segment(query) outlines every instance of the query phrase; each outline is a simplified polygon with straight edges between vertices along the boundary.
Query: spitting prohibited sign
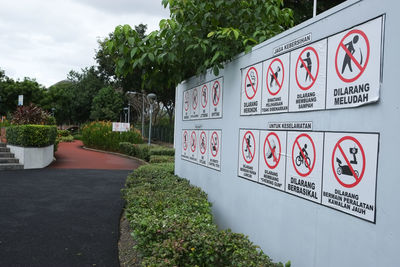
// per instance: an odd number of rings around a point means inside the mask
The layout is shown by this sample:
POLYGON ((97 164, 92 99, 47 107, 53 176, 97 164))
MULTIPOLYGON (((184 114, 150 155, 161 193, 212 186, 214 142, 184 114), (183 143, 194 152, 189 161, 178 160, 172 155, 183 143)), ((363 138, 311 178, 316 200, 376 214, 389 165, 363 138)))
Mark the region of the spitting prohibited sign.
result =
POLYGON ((375 221, 376 181, 379 134, 329 133, 325 133, 325 139, 324 166, 324 180, 323 187, 322 204, 344 212, 367 220, 373 222, 375 221))
POLYGON ((259 141, 259 130, 247 130, 241 129, 239 136, 240 140, 239 155, 239 161, 238 176, 249 179, 254 181, 258 181, 258 159, 259 153, 258 149, 259 141))
POLYGON ((301 111, 325 109, 325 96, 326 74, 326 62, 327 40, 325 39, 303 48, 296 50, 291 53, 291 58, 292 62, 291 67, 290 88, 289 111, 301 111))
POLYGON ((189 120, 190 118, 190 97, 191 91, 189 90, 187 90, 183 92, 183 120, 189 120))
POLYGON ((222 109, 223 83, 223 79, 222 77, 215 80, 210 83, 211 87, 211 94, 210 92, 211 97, 210 101, 212 101, 212 104, 210 104, 210 117, 213 118, 218 118, 222 117, 222 109))
POLYGON ((288 132, 287 142, 291 160, 287 163, 286 186, 286 192, 297 195, 315 202, 320 202, 321 198, 322 165, 323 149, 323 133, 319 132, 311 132, 307 133, 295 132, 288 132))
POLYGON ((263 75, 264 81, 263 83, 262 96, 261 113, 264 114, 273 113, 288 112, 288 101, 289 79, 289 53, 276 57, 264 62, 263 75))
POLYGON ((201 99, 200 101, 201 105, 200 110, 200 118, 208 118, 209 116, 209 88, 210 84, 208 83, 201 85, 200 98, 201 99))
POLYGON ((262 63, 257 63, 259 64, 254 65, 242 70, 242 83, 241 106, 241 115, 245 115, 258 114, 260 113, 261 97, 261 90, 262 84, 261 86, 262 74, 262 63))
POLYGON ((199 147, 198 160, 199 164, 206 166, 207 166, 208 156, 208 131, 207 131, 201 130, 203 131, 199 131, 199 138, 198 143, 199 147))
POLYGON ((190 117, 191 119, 195 119, 199 118, 199 109, 200 105, 199 100, 199 89, 200 88, 196 87, 195 88, 191 90, 191 108, 190 117))
POLYGON ((189 158, 189 150, 188 152, 189 144, 189 135, 187 130, 183 130, 182 133, 182 151, 181 156, 186 159, 189 158))
POLYGON ((282 190, 284 190, 285 178, 286 161, 285 157, 286 153, 286 131, 260 131, 260 141, 264 147, 260 149, 259 176, 259 182, 272 187, 282 190))
POLYGON ((190 134, 190 138, 189 147, 190 148, 189 153, 189 160, 195 162, 199 161, 198 160, 198 147, 197 143, 198 131, 192 130, 190 134))
POLYGON ((208 167, 218 170, 221 168, 220 161, 221 139, 222 135, 222 131, 218 130, 212 130, 208 132, 209 137, 208 164, 207 163, 208 167))
POLYGON ((328 46, 334 48, 329 50, 328 57, 327 96, 327 109, 334 109, 348 107, 354 107, 378 101, 379 97, 381 63, 382 23, 383 19, 380 17, 328 38, 328 46))

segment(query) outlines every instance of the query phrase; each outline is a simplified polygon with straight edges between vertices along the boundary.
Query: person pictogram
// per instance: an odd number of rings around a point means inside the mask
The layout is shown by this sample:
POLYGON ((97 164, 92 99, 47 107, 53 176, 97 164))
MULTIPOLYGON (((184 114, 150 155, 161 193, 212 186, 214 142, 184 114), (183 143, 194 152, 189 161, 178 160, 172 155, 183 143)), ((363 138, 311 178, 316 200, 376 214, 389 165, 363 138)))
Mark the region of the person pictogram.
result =
POLYGON ((296 165, 299 166, 302 164, 304 164, 309 170, 310 168, 311 161, 308 155, 307 148, 307 144, 304 144, 304 147, 299 151, 299 155, 296 158, 296 165))
POLYGON ((191 147, 192 151, 195 151, 196 147, 196 143, 195 138, 192 138, 191 147))
MULTIPOLYGON (((345 53, 343 61, 341 73, 343 74, 347 66, 351 73, 352 71, 353 73, 352 64, 352 60, 351 56, 347 53, 345 53)), ((354 35, 353 39, 349 42, 344 45, 347 49, 350 54, 353 55, 354 55, 355 51, 354 45, 358 43, 359 37, 358 35, 354 35)), ((359 65, 363 65, 363 57, 362 52, 360 47, 360 60, 359 65)))
POLYGON ((310 80, 312 80, 311 76, 309 74, 311 73, 312 69, 312 61, 310 57, 310 52, 307 52, 306 57, 307 58, 302 58, 303 62, 300 66, 300 68, 303 68, 303 66, 306 73, 305 80, 306 82, 308 78, 310 80), (306 65, 303 64, 305 63, 306 65))
POLYGON ((277 66, 276 70, 275 72, 270 74, 270 87, 274 86, 273 85, 274 80, 275 81, 275 85, 278 85, 279 81, 278 80, 279 73, 281 70, 280 66, 277 66))
POLYGON ((245 152, 247 152, 246 158, 248 159, 252 159, 253 157, 251 152, 250 149, 252 147, 251 142, 251 137, 249 134, 246 138, 246 143, 245 152))
POLYGON ((201 143, 201 149, 204 151, 206 148, 205 140, 205 136, 203 135, 202 134, 201 143))

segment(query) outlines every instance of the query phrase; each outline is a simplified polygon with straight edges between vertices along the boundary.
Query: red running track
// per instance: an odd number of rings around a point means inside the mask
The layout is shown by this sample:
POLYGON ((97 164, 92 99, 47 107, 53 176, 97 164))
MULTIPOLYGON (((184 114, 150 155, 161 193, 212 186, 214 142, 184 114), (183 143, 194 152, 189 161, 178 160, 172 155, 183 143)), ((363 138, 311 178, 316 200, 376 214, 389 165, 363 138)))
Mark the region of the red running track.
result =
POLYGON ((49 167, 51 168, 66 169, 96 169, 119 170, 132 170, 143 164, 140 161, 111 154, 100 152, 88 150, 82 148, 83 144, 80 140, 76 140, 73 142, 64 142, 59 144, 57 152, 55 153, 56 161, 52 163, 49 167))

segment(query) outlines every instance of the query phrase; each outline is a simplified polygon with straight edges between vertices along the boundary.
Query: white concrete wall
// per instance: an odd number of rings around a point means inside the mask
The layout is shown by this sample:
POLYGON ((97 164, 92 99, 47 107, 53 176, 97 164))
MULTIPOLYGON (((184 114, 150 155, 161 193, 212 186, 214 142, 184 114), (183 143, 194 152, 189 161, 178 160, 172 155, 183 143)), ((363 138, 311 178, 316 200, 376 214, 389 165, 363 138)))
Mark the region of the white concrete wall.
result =
POLYGON ((400 201, 400 176, 397 170, 400 147, 399 133, 400 129, 399 119, 400 115, 399 65, 400 59, 399 46, 400 2, 388 0, 373 0, 357 1, 349 0, 333 9, 303 23, 255 47, 252 52, 246 55, 242 54, 226 65, 219 76, 224 76, 223 118, 192 121, 182 121, 183 100, 183 91, 215 78, 212 74, 190 79, 179 86, 176 93, 176 115, 175 140, 176 144, 175 169, 176 174, 187 179, 204 190, 212 203, 216 223, 222 228, 230 228, 234 231, 246 234, 257 244, 275 261, 285 262, 291 259, 293 267, 354 267, 399 266, 400 215, 398 205, 400 201), (239 128, 258 129, 266 128, 271 121, 313 121, 313 131, 374 132, 380 132, 379 157, 376 191, 376 223, 371 223, 349 215, 238 177, 237 172, 239 141, 239 128), (248 66, 272 57, 274 48, 311 32, 313 41, 319 40, 381 15, 385 15, 383 66, 380 100, 376 103, 357 108, 251 116, 240 116, 241 69, 248 66), (210 169, 181 159, 182 129, 222 129, 221 172, 210 169))
POLYGON ((24 165, 24 169, 30 169, 43 168, 49 165, 53 161, 54 149, 54 144, 46 147, 37 148, 33 147, 24 147, 9 145, 6 146, 10 148, 11 152, 15 154, 15 158, 19 159, 19 162, 24 165))

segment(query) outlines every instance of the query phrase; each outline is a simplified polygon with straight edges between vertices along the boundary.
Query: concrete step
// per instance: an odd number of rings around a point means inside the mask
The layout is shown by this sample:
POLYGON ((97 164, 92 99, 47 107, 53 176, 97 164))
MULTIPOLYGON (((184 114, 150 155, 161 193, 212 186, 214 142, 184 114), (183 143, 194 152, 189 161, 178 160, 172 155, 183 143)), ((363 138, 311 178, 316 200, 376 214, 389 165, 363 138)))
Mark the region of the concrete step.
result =
POLYGON ((23 169, 23 165, 22 164, 12 163, 0 163, 0 170, 18 170, 23 169))
POLYGON ((0 164, 3 163, 19 163, 19 159, 13 158, 0 158, 0 164))
POLYGON ((0 147, 0 152, 10 152, 10 149, 6 147, 0 147))
POLYGON ((6 143, 0 143, 0 147, 6 147, 6 143))
POLYGON ((13 153, 9 152, 0 152, 0 158, 14 158, 15 156, 13 153))

